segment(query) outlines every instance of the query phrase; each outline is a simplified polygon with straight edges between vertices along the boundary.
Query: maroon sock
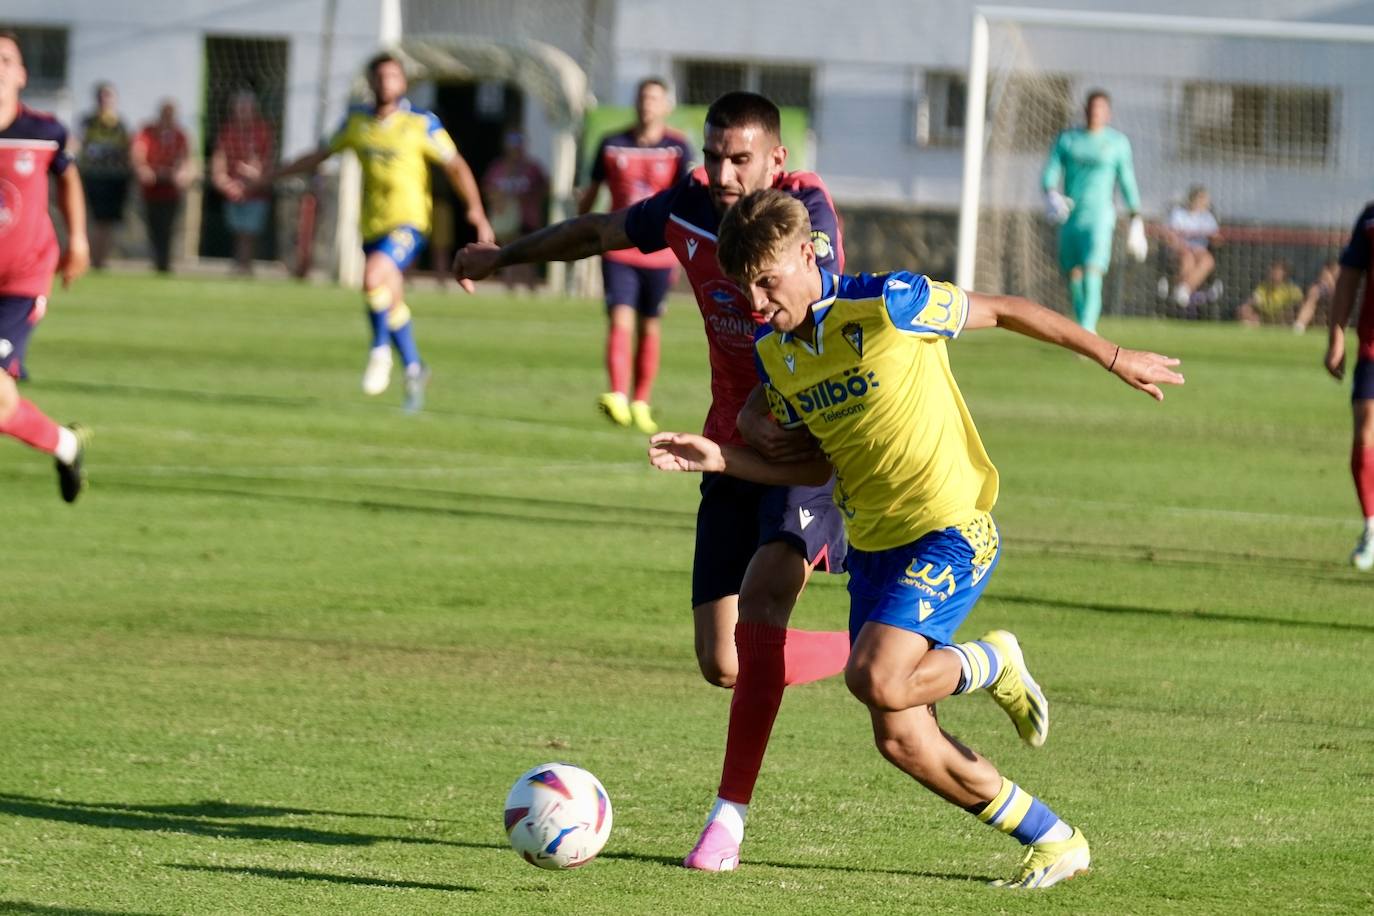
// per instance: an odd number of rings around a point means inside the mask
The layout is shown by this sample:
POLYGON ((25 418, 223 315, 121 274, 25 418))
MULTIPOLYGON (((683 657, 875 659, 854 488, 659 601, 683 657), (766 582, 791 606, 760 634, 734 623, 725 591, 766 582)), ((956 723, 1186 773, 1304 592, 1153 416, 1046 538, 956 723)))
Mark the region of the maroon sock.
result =
POLYGON ((750 802, 774 722, 783 697, 785 682, 785 645, 788 635, 787 629, 760 623, 737 623, 735 631, 739 668, 731 700, 725 757, 718 794, 722 798, 742 805, 750 802))
POLYGON ((31 402, 26 399, 20 398, 17 408, 9 420, 0 425, 0 434, 8 435, 35 448, 51 454, 56 450, 58 442, 58 425, 44 414, 31 402))
POLYGON ((623 394, 628 393, 630 380, 631 356, 631 329, 613 325, 609 328, 606 347, 606 365, 611 391, 623 394))

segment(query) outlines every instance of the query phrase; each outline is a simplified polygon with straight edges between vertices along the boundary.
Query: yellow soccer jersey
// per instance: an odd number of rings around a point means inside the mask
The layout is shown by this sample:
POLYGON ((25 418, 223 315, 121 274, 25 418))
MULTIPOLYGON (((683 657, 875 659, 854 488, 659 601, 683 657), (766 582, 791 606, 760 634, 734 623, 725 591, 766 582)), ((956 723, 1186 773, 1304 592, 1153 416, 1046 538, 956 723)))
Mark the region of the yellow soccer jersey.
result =
POLYGON ((908 272, 839 277, 823 272, 823 296, 811 307, 816 324, 816 346, 764 325, 755 340, 756 353, 773 412, 785 427, 807 426, 838 471, 834 500, 845 514, 850 541, 862 551, 879 551, 901 546, 937 529, 964 524, 993 508, 998 492, 998 474, 987 454, 950 369, 945 341, 958 335, 968 318, 968 298, 960 288, 908 272))
POLYGON ((428 163, 445 164, 457 153, 456 146, 435 115, 427 111, 413 108, 403 98, 398 109, 384 119, 376 119, 374 107, 366 106, 352 108, 329 142, 329 149, 333 154, 349 148, 357 154, 362 168, 362 197, 360 230, 364 240, 375 239, 400 226, 409 225, 426 234, 430 231, 432 203, 428 163))

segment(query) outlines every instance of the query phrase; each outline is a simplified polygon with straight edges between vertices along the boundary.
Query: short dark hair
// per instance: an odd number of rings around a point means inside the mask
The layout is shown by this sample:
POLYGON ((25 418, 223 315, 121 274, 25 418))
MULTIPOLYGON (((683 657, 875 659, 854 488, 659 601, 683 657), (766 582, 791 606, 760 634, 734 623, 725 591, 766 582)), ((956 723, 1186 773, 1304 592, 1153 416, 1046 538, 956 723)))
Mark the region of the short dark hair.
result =
POLYGON ((670 92, 668 84, 663 78, 656 76, 648 76, 639 81, 636 88, 636 96, 643 92, 644 89, 649 86, 657 86, 663 90, 665 94, 670 92))
POLYGON ((404 72, 404 66, 400 59, 394 54, 388 51, 384 51, 377 54, 368 60, 366 70, 369 76, 374 76, 380 67, 384 64, 390 62, 401 66, 404 72))
POLYGON ((781 138, 780 112, 776 104, 761 94, 745 91, 731 91, 717 98, 708 109, 705 120, 706 125, 722 129, 755 126, 760 127, 773 138, 781 138))
POLYGON ((1111 96, 1105 89, 1099 88, 1094 88, 1088 91, 1084 104, 1085 109, 1091 106, 1094 100, 1100 98, 1111 104, 1111 96))
POLYGON ((0 27, 0 39, 7 39, 14 43, 19 52, 22 62, 24 55, 24 50, 19 35, 15 30, 5 27, 0 27))

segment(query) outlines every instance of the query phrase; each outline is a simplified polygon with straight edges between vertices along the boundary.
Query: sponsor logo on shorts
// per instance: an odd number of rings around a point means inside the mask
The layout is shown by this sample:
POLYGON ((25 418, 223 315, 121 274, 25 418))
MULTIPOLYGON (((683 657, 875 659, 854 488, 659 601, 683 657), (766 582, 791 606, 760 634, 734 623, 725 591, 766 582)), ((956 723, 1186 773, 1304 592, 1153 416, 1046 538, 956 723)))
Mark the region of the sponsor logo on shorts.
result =
POLYGON ((7 339, 0 339, 0 359, 8 358, 13 352, 14 349, 11 341, 7 339))
POLYGON ((899 583, 916 589, 932 598, 942 601, 952 597, 957 587, 957 583, 951 568, 947 564, 939 573, 934 573, 933 563, 927 562, 919 571, 915 567, 921 561, 916 557, 909 564, 903 576, 898 579, 899 583))
POLYGON ((800 528, 804 531, 814 521, 814 517, 811 511, 802 506, 799 510, 799 518, 800 528))
POLYGON ((693 260, 699 245, 698 240, 694 239, 686 239, 686 246, 689 260, 693 260))

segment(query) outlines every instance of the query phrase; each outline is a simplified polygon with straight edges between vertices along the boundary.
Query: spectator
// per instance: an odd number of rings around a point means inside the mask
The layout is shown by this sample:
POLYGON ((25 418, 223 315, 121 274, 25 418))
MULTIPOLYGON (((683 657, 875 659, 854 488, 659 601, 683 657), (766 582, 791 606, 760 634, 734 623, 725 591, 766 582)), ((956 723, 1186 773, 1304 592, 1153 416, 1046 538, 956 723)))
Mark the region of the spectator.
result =
POLYGON ((107 81, 97 84, 95 95, 96 109, 80 121, 78 166, 83 182, 90 218, 90 245, 92 266, 98 269, 104 268, 111 249, 115 230, 123 221, 130 174, 130 139, 127 127, 118 112, 118 96, 114 86, 107 81))
POLYGON ((1288 266, 1283 260, 1276 260, 1271 263, 1265 280, 1259 284, 1238 310, 1238 320, 1249 326, 1257 326, 1263 323, 1275 323, 1291 320, 1287 317, 1304 300, 1303 290, 1289 279, 1288 266))
POLYGON ((171 100, 161 102, 158 119, 143 127, 133 141, 130 152, 133 169, 141 187, 154 263, 160 273, 170 272, 172 232, 178 210, 191 177, 187 135, 177 123, 175 105, 171 100))
MULTIPOLYGON (((1203 185, 1195 185, 1189 190, 1185 206, 1176 206, 1170 213, 1164 237, 1173 257, 1172 299, 1177 305, 1185 308, 1192 304, 1194 295, 1212 274, 1216 259, 1209 248, 1219 235, 1219 225, 1210 208, 1210 194, 1203 185)), ((1221 294, 1220 283, 1215 283, 1209 292, 1208 301, 1215 301, 1221 294)), ((1167 280, 1163 283, 1162 295, 1168 295, 1169 284, 1167 280)))
POLYGON ((252 263, 258 238, 264 229, 270 206, 269 191, 251 189, 274 162, 273 129, 260 114, 256 97, 249 89, 235 93, 231 101, 230 116, 218 126, 211 162, 212 185, 225 197, 224 220, 234 239, 234 258, 237 272, 252 275, 252 263))
POLYGON ((1302 334, 1314 319, 1320 306, 1325 305, 1328 311, 1335 290, 1337 277, 1339 270, 1339 260, 1331 257, 1321 268, 1315 282, 1308 287, 1303 302, 1293 323, 1293 331, 1298 334, 1302 334))
MULTIPOLYGON (((483 175, 481 190, 487 201, 487 210, 498 244, 506 244, 521 236, 543 227, 545 223, 545 204, 548 182, 541 165, 527 154, 523 134, 513 130, 505 134, 503 155, 492 163, 483 175)), ((539 280, 535 265, 519 264, 501 270, 501 277, 509 289, 519 281, 533 289, 539 280)))

